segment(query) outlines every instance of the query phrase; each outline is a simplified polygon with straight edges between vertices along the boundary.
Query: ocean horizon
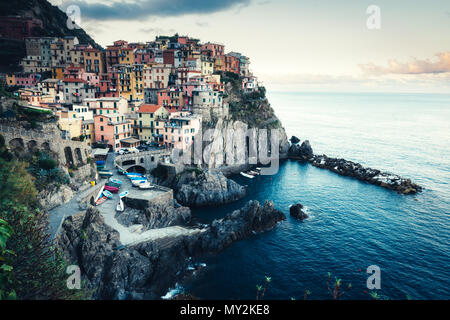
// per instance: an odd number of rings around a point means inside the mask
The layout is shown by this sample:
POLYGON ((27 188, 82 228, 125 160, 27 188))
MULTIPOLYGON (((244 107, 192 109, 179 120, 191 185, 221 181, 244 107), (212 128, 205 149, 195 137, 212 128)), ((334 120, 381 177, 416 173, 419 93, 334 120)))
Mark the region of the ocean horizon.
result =
POLYGON ((450 210, 448 181, 450 176, 450 152, 449 143, 450 95, 433 94, 280 92, 268 92, 267 96, 289 137, 294 135, 302 140, 309 140, 315 153, 344 158, 375 168, 392 172, 411 179, 424 187, 424 191, 413 196, 406 196, 305 164, 290 160, 283 161, 277 174, 273 176, 260 176, 252 181, 236 175, 232 178, 240 183, 249 185, 249 193, 240 201, 211 210, 207 208, 193 210, 195 217, 209 222, 239 208, 249 200, 272 200, 277 208, 287 215, 288 219, 271 231, 237 243, 220 254, 199 261, 207 265, 185 284, 185 290, 203 299, 254 299, 257 284, 263 284, 265 275, 273 278, 266 294, 267 299, 302 299, 305 290, 311 291, 308 299, 330 299, 326 284, 328 272, 353 286, 346 294, 346 299, 368 299, 366 267, 377 264, 381 269, 381 295, 390 299, 449 299, 450 266, 450 223, 448 217, 450 210), (289 217, 289 206, 298 202, 306 206, 309 218, 302 223, 289 217))

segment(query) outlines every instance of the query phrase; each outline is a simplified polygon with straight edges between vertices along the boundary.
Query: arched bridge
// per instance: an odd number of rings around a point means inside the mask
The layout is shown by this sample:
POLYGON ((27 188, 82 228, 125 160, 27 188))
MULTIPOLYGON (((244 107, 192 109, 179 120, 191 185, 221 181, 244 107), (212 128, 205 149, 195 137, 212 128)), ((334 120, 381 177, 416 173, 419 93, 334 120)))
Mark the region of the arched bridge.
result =
POLYGON ((114 165, 121 168, 126 171, 131 170, 145 173, 150 171, 155 168, 159 162, 164 162, 164 160, 170 156, 170 150, 151 150, 142 152, 116 156, 114 161, 114 165))

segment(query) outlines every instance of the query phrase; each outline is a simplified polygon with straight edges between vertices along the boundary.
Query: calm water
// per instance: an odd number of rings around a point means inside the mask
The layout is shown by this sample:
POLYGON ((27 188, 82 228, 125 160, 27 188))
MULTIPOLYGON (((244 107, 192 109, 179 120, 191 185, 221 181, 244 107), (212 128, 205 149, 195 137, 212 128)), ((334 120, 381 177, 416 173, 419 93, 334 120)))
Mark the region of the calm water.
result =
POLYGON ((237 243, 218 255, 200 259, 208 265, 188 283, 184 284, 186 290, 201 298, 210 299, 255 299, 256 285, 262 283, 265 275, 271 276, 272 280, 265 298, 279 299, 302 298, 305 288, 311 291, 310 299, 330 299, 326 287, 327 273, 331 272, 354 287, 346 293, 345 298, 365 299, 366 267, 375 264, 381 268, 381 294, 393 299, 404 299, 409 296, 415 299, 450 299, 450 129, 450 95, 402 94, 335 94, 313 93, 269 93, 269 99, 289 135, 296 134, 301 140, 309 139, 315 152, 344 158, 409 177, 426 188, 423 193, 413 196, 403 196, 387 190, 293 161, 283 161, 277 176, 261 176, 251 180, 239 176, 233 177, 237 182, 250 185, 249 193, 244 200, 219 208, 196 210, 195 214, 205 221, 210 221, 240 207, 248 200, 273 200, 276 207, 288 215, 288 206, 299 201, 306 206, 311 217, 303 223, 289 217, 274 230, 237 243))

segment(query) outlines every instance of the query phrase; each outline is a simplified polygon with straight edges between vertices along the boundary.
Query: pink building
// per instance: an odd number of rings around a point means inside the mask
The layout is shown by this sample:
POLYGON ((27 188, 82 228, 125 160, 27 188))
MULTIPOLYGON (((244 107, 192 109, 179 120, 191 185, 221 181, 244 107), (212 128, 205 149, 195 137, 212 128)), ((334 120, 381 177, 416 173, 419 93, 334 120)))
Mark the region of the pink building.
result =
POLYGON ((116 152, 124 145, 121 141, 131 137, 132 129, 130 120, 127 120, 125 114, 108 114, 104 115, 94 115, 94 123, 95 141, 105 143, 116 152))
POLYGON ((209 42, 202 45, 201 50, 206 50, 211 52, 211 57, 222 56, 224 55, 224 45, 215 43, 211 43, 209 42))
POLYGON ((185 151, 190 147, 195 139, 195 135, 200 131, 202 119, 200 115, 194 115, 189 112, 174 112, 169 115, 169 119, 166 121, 159 121, 157 129, 158 129, 159 133, 163 135, 164 147, 175 148, 185 151))

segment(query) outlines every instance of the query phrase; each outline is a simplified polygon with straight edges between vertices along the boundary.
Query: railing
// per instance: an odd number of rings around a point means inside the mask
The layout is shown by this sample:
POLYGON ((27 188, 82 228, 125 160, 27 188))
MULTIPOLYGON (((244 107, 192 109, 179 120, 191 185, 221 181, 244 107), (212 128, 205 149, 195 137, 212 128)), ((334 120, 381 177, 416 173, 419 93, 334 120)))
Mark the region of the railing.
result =
POLYGON ((114 160, 114 164, 117 168, 119 166, 118 161, 134 160, 135 158, 142 157, 150 156, 163 155, 170 155, 170 149, 156 149, 158 150, 153 150, 145 151, 137 153, 133 153, 122 155, 118 155, 114 160))

